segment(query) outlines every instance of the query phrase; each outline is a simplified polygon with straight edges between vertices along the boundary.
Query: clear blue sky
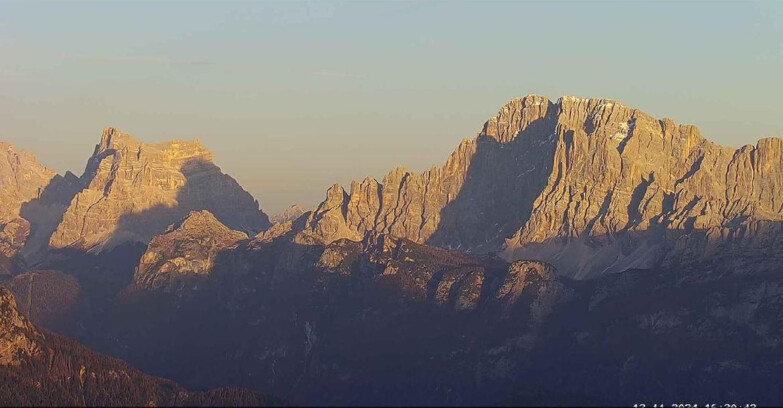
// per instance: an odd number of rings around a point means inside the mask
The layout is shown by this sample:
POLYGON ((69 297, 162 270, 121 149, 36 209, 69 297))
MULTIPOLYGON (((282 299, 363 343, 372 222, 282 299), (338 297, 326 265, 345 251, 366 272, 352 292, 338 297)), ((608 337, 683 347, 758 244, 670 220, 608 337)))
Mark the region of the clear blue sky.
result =
POLYGON ((283 2, 50 2, 0 2, 0 139, 36 153, 42 162, 61 172, 69 169, 80 175, 103 126, 115 126, 145 141, 199 138, 215 152, 217 163, 257 197, 266 211, 273 213, 296 201, 310 207, 322 199, 328 185, 370 175, 378 177, 398 165, 419 171, 441 163, 463 138, 473 137, 486 119, 511 98, 534 93, 556 98, 563 95, 613 98, 657 116, 698 125, 706 136, 724 145, 738 146, 771 136, 783 136, 783 7, 780 2, 705 3, 648 2, 493 3, 483 2, 283 2))

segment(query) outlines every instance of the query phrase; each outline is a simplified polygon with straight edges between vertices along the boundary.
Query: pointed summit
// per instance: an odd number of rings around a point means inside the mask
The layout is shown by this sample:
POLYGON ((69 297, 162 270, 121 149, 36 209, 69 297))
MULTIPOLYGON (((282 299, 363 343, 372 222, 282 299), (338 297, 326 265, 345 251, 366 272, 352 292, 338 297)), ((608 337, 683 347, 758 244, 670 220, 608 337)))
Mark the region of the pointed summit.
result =
POLYGON ((220 222, 208 210, 191 211, 186 218, 169 227, 167 231, 151 240, 134 276, 134 284, 147 289, 162 289, 166 291, 176 291, 184 287, 196 287, 197 283, 196 279, 210 274, 217 254, 240 241, 248 238, 248 234, 230 229, 220 222))
POLYGON ((308 211, 303 207, 297 204, 295 204, 290 207, 286 209, 282 212, 270 217, 270 221, 275 224, 283 223, 287 221, 292 221, 298 218, 306 212, 308 211))
POLYGON ((96 147, 96 151, 105 151, 111 149, 116 149, 125 146, 139 143, 129 134, 125 133, 120 130, 113 127, 107 127, 103 129, 100 143, 96 147))
MULTIPOLYGON (((178 230, 185 231, 195 231, 201 234, 205 233, 208 230, 214 230, 233 231, 223 224, 210 212, 206 210, 199 210, 197 211, 191 211, 185 218, 169 227, 167 232, 170 232, 178 230)), ((234 231, 246 237, 248 235, 235 231, 234 231)))

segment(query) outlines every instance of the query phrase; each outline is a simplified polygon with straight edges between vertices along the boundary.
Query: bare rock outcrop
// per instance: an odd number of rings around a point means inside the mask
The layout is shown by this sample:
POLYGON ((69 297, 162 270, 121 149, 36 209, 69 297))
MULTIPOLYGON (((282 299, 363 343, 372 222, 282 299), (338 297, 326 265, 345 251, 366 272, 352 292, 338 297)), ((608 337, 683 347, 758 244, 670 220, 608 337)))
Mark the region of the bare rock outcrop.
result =
POLYGON ((482 294, 488 293, 485 289, 489 275, 499 274, 505 265, 500 259, 484 261, 473 258, 459 251, 450 250, 419 244, 404 238, 397 238, 391 235, 369 232, 360 242, 344 239, 334 241, 325 247, 316 265, 323 273, 357 277, 361 279, 368 278, 381 287, 387 288, 403 298, 418 301, 426 301, 459 311, 473 310, 483 301, 482 294))
POLYGON ((504 306, 504 316, 508 317, 514 308, 518 308, 520 303, 524 303, 527 308, 527 313, 532 324, 540 323, 553 309, 556 304, 568 299, 572 291, 565 286, 558 277, 557 270, 550 265, 538 261, 520 260, 510 264, 508 272, 495 296, 504 306))
POLYGON ((2 256, 10 262, 23 248, 30 234, 30 223, 23 218, 15 218, 5 224, 0 226, 0 256, 2 256))
POLYGON ((185 287, 192 288, 198 284, 198 279, 207 276, 211 273, 216 257, 219 253, 235 246, 239 241, 248 239, 247 234, 229 228, 222 224, 208 211, 194 211, 178 224, 173 225, 163 234, 153 238, 143 256, 134 276, 134 283, 138 286, 154 290, 175 291, 185 287))
POLYGON ((307 212, 305 208, 297 204, 295 204, 290 207, 286 209, 282 212, 270 217, 270 221, 274 224, 281 224, 286 222, 295 220, 307 212))
POLYGON ((145 243, 193 210, 208 210, 227 226, 253 235, 269 227, 268 217, 259 209, 258 202, 233 179, 213 164, 213 155, 199 142, 174 141, 156 144, 140 143, 130 135, 113 128, 107 128, 88 163, 85 173, 81 178, 84 188, 73 199, 51 238, 50 246, 54 248, 72 247, 82 250, 98 250, 125 242, 141 242, 145 243))
POLYGON ((17 150, 13 145, 0 141, 0 190, 4 194, 0 194, 0 225, 4 225, 13 220, 19 218, 22 205, 39 197, 55 176, 56 172, 40 164, 32 153, 17 150))
POLYGON ((683 236, 703 236, 709 229, 713 237, 730 235, 746 220, 783 221, 783 142, 779 139, 763 139, 755 146, 746 146, 737 150, 717 145, 704 138, 695 126, 678 126, 668 119, 657 120, 638 110, 626 107, 614 101, 571 98, 561 98, 556 133, 558 138, 552 172, 544 189, 534 203, 531 216, 524 226, 506 242, 505 250, 508 257, 542 258, 552 261, 561 269, 571 269, 575 277, 589 277, 636 267, 653 267, 665 257, 676 264, 691 257, 672 245, 683 236))
POLYGON ((18 310, 16 302, 11 292, 7 288, 0 287, 0 366, 20 366, 25 359, 35 355, 40 352, 39 342, 43 340, 43 337, 18 310))
POLYGON ((297 238, 302 242, 328 242, 341 238, 357 239, 370 230, 449 248, 479 251, 495 251, 502 245, 505 238, 515 233, 527 218, 534 199, 544 186, 551 167, 550 157, 554 154, 555 140, 550 130, 556 120, 555 106, 545 98, 533 95, 512 101, 501 109, 498 116, 488 121, 475 139, 463 141, 442 167, 435 167, 422 173, 415 173, 399 167, 386 175, 381 183, 371 178, 352 183, 348 194, 339 186, 333 186, 327 194, 327 200, 311 214, 307 227, 297 238))
POLYGON ((701 247, 714 248, 731 236, 762 241, 770 228, 741 227, 757 221, 783 222, 783 139, 761 139, 757 144, 736 149, 720 146, 704 138, 696 127, 657 119, 613 100, 563 97, 554 102, 533 94, 510 102, 486 123, 475 139, 463 141, 443 166, 419 173, 397 168, 385 176, 382 183, 370 178, 352 184, 349 193, 337 185, 329 189, 326 200, 309 216, 305 228, 295 237, 299 243, 327 243, 340 239, 360 240, 366 231, 384 233, 422 243, 477 252, 500 252, 508 259, 537 259, 554 264, 561 273, 578 278, 589 278, 606 273, 685 261, 689 256, 675 243, 684 239, 709 240, 701 247))

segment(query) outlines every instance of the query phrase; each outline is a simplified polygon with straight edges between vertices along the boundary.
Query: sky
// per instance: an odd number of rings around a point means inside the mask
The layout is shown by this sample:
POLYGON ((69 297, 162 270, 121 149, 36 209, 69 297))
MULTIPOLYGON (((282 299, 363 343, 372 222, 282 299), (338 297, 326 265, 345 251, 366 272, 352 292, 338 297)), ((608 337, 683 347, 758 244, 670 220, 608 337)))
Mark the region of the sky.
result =
POLYGON ((485 121, 510 99, 534 93, 554 99, 564 95, 615 99, 655 116, 699 126, 703 135, 723 145, 738 147, 765 137, 783 137, 783 2, 417 2, 236 2, 0 1, 0 139, 35 153, 41 162, 59 172, 81 173, 104 127, 114 126, 145 142, 198 138, 215 153, 216 163, 254 195, 267 213, 274 214, 296 202, 310 208, 322 200, 329 185, 372 176, 378 178, 398 165, 418 172, 442 163, 462 139, 474 137, 485 121))

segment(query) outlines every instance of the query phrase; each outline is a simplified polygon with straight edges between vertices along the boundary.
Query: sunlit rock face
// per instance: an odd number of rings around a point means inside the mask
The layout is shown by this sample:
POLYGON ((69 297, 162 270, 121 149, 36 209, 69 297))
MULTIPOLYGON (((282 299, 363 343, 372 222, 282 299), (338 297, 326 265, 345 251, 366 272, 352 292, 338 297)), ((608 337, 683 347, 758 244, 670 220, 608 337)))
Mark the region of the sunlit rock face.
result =
POLYGON ((341 238, 357 239, 369 230, 445 247, 478 251, 493 251, 501 247, 505 238, 515 233, 528 217, 533 201, 544 186, 550 172, 556 141, 552 132, 556 118, 556 106, 544 97, 529 96, 512 101, 501 109, 498 116, 489 120, 475 139, 463 141, 442 167, 435 167, 422 173, 415 173, 403 168, 397 168, 386 175, 381 183, 371 178, 352 183, 349 192, 344 192, 340 186, 333 186, 327 194, 327 199, 311 214, 307 227, 297 238, 301 242, 328 242, 341 238))
POLYGON ((0 218, 0 275, 18 272, 24 269, 26 261, 35 260, 35 256, 47 246, 50 235, 59 222, 64 211, 74 194, 80 188, 78 177, 69 172, 62 176, 58 175, 52 170, 39 163, 31 153, 17 150, 12 144, 0 142, 0 218))
POLYGON ((477 252, 500 252, 508 259, 538 259, 554 264, 561 273, 580 279, 629 269, 679 263, 694 255, 693 248, 683 252, 683 240, 699 242, 697 257, 742 238, 767 243, 774 226, 760 226, 755 223, 783 221, 783 139, 768 139, 737 149, 720 146, 702 137, 696 126, 681 126, 668 119, 658 119, 613 100, 563 97, 553 102, 544 97, 532 95, 509 102, 485 124, 475 139, 462 142, 444 165, 418 174, 399 167, 386 175, 382 183, 370 178, 352 184, 347 192, 338 184, 329 189, 326 200, 311 213, 305 226, 296 237, 298 243, 326 243, 343 238, 359 240, 367 230, 385 233, 422 243, 477 252))
POLYGON ((174 141, 156 144, 141 143, 129 135, 113 128, 106 128, 81 179, 85 187, 75 196, 50 240, 50 246, 54 248, 72 247, 82 250, 99 250, 125 242, 146 242, 194 210, 208 210, 223 223, 234 229, 255 234, 269 227, 268 217, 259 209, 258 202, 233 179, 213 164, 213 154, 197 141, 174 141))
POLYGON ((560 269, 572 270, 575 277, 589 277, 636 267, 650 267, 663 260, 676 263, 697 256, 703 257, 710 248, 743 231, 744 239, 753 239, 757 233, 766 234, 766 230, 751 225, 760 220, 777 222, 783 219, 783 142, 779 139, 762 139, 754 146, 746 146, 736 150, 717 145, 704 138, 694 126, 677 126, 669 119, 659 120, 613 101, 563 98, 559 101, 557 142, 551 174, 544 189, 534 203, 530 218, 522 228, 507 241, 504 249, 509 258, 530 257, 554 260, 560 269), (710 243, 692 246, 688 253, 677 241, 702 241, 706 238, 710 243))
POLYGON ((0 192, 0 225, 3 225, 19 217, 23 204, 38 198, 56 175, 54 171, 40 164, 32 153, 17 150, 12 144, 0 142, 0 192))
MULTIPOLYGON (((55 172, 40 164, 31 153, 17 150, 12 144, 0 142, 0 255, 7 260, 14 258, 23 248, 31 233, 31 227, 30 222, 22 217, 23 207, 27 204, 38 199, 46 188, 56 176, 55 172)), ((10 273, 11 267, 9 263, 5 266, 0 265, 0 275, 5 270, 10 273)))

